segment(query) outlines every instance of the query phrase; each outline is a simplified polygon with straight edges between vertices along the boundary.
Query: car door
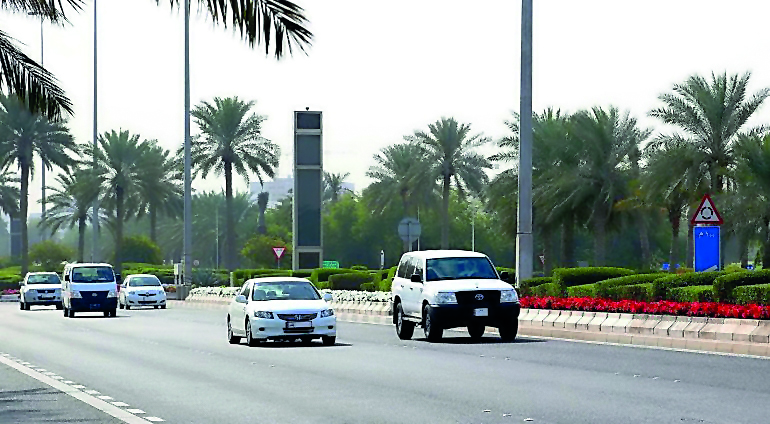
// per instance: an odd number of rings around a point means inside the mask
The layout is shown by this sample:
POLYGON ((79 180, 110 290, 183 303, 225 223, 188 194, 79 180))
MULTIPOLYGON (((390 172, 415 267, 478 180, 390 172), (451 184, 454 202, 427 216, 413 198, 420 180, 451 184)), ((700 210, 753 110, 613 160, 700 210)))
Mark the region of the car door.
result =
POLYGON ((127 278, 123 283, 121 286, 121 290, 119 292, 119 303, 123 304, 127 304, 127 299, 126 297, 128 293, 130 285, 131 285, 131 279, 127 278))
MULTIPOLYGON (((241 334, 245 333, 245 326, 246 310, 247 304, 237 302, 233 299, 230 306, 231 327, 241 334)), ((249 299, 249 295, 251 283, 246 282, 239 293, 237 295, 242 295, 249 299)))
POLYGON ((405 314, 416 317, 420 317, 420 296, 422 289, 422 283, 416 283, 411 281, 411 277, 414 273, 419 259, 416 257, 410 257, 405 272, 403 295, 404 309, 405 314))
POLYGON ((405 313, 407 313, 406 309, 406 305, 404 304, 405 298, 405 291, 408 291, 408 287, 406 286, 405 281, 406 269, 408 265, 410 259, 410 255, 403 255, 400 261, 396 272, 393 278, 392 285, 392 289, 393 293, 401 299, 402 307, 405 313))

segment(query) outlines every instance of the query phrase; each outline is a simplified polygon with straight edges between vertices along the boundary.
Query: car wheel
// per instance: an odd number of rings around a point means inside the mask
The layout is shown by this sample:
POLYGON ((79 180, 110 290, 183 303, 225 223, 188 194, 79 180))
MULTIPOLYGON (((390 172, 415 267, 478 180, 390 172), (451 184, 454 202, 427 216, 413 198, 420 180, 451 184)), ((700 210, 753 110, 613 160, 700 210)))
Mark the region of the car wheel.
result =
POLYGON ((158 305, 154 305, 154 309, 158 309, 160 307, 158 305))
POLYGON ((57 304, 56 307, 57 310, 61 310, 63 309, 63 305, 61 304, 57 304))
POLYGON ((500 336, 503 341, 514 341, 517 335, 518 327, 518 320, 516 319, 511 323, 499 326, 499 332, 500 336))
POLYGON ((70 309, 69 312, 69 313, 68 317, 71 318, 75 318, 75 313, 74 311, 70 309))
POLYGON ((25 302, 20 301, 19 306, 20 304, 20 310, 25 310, 24 303, 25 302))
POLYGON ((324 346, 332 346, 336 344, 336 336, 322 336, 322 342, 324 346))
POLYGON ((64 307, 63 308, 63 315, 64 317, 68 317, 69 316, 69 312, 68 308, 64 307))
POLYGON ((232 331, 232 326, 229 318, 228 316, 227 325, 227 332, 228 342, 231 344, 238 344, 240 343, 241 337, 235 336, 232 331))
POLYGON ((396 306, 396 329, 399 339, 404 340, 408 340, 412 338, 415 324, 406 320, 403 312, 403 308, 400 302, 396 306))
POLYGON ((425 305, 423 312, 423 326, 424 332, 426 339, 430 342, 436 342, 441 340, 443 334, 443 330, 440 325, 437 321, 430 305, 425 305))
POLYGON ((104 316, 105 317, 110 317, 110 311, 105 311, 103 312, 104 316))
POLYGON ((129 306, 131 305, 125 304, 125 308, 126 310, 130 310, 131 307, 129 306))
POLYGON ((117 313, 117 310, 116 309, 112 309, 110 312, 110 317, 116 317, 117 313))
POLYGON ((481 339, 485 331, 485 327, 484 325, 476 324, 472 324, 467 327, 469 334, 472 339, 477 340, 481 339))
POLYGON ((166 309, 166 305, 162 305, 161 304, 160 309, 166 309))
POLYGON ((119 309, 124 309, 124 305, 121 303, 118 304, 119 309))
POLYGON ((250 320, 246 320, 246 341, 248 346, 252 347, 257 346, 259 342, 258 340, 253 338, 251 324, 250 325, 250 320))

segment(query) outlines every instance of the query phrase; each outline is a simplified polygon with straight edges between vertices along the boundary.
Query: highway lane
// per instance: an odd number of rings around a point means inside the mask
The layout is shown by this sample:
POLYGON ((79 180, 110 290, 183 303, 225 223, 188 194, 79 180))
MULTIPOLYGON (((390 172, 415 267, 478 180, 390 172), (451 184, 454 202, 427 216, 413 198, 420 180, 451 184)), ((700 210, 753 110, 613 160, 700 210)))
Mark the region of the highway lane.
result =
POLYGON ((531 420, 536 423, 770 423, 766 405, 770 404, 770 360, 525 338, 506 344, 487 336, 481 343, 472 343, 463 332, 450 332, 444 344, 429 344, 423 340, 399 341, 392 326, 340 323, 337 347, 303 346, 287 343, 271 343, 264 347, 230 346, 227 341, 224 309, 179 308, 121 311, 116 319, 84 314, 69 320, 53 309, 19 311, 16 304, 0 304, 0 350, 121 402, 169 422, 188 423, 389 423, 510 423, 531 420))

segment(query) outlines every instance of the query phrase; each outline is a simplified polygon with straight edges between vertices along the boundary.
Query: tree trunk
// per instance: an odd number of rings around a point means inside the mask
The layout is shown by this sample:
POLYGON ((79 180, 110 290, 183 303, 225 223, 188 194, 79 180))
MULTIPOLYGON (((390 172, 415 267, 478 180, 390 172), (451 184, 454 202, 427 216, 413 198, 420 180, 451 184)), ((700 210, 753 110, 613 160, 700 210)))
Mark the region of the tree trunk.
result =
POLYGON ((225 162, 225 176, 226 208, 226 229, 225 252, 225 265, 229 271, 234 271, 236 267, 235 254, 235 247, 236 243, 233 204, 232 175, 232 164, 228 162, 225 162))
POLYGON ((29 270, 29 259, 28 255, 29 251, 28 228, 28 190, 29 168, 26 158, 20 158, 21 174, 21 188, 19 217, 21 226, 21 276, 24 277, 29 270))
POLYGON ((568 216, 562 225, 562 239, 561 237, 562 262, 561 266, 566 267, 575 267, 575 252, 574 229, 575 221, 573 216, 568 216))
MULTIPOLYGON (((749 239, 744 235, 739 236, 740 250, 740 264, 741 268, 746 269, 748 266, 749 257, 748 259, 749 249, 749 239)), ((723 256, 725 255, 720 255, 723 256)))
POLYGON ((257 230, 259 234, 264 235, 268 232, 266 232, 265 215, 265 211, 264 209, 260 207, 259 209, 258 222, 258 226, 257 230))
POLYGON ((86 224, 86 215, 80 215, 78 219, 78 248, 77 261, 82 263, 84 260, 85 238, 86 224))
POLYGON ((686 250, 686 268, 694 268, 694 256, 693 233, 694 227, 692 223, 688 223, 687 247, 686 250))
POLYGON ((445 250, 449 248, 449 202, 451 178, 451 175, 447 174, 443 175, 442 200, 442 219, 441 242, 441 248, 445 250))
POLYGON ((117 273, 122 273, 122 251, 123 235, 124 213, 123 209, 124 195, 124 189, 119 186, 116 189, 116 229, 115 252, 115 261, 114 268, 117 273))
POLYGON ((541 263, 544 275, 549 275, 552 268, 554 254, 551 250, 552 236, 551 228, 546 226, 542 231, 543 239, 543 247, 541 255, 543 256, 542 261, 538 254, 536 261, 541 263))
POLYGON ((643 213, 638 213, 638 220, 639 224, 638 229, 639 233, 642 258, 643 270, 651 266, 651 253, 647 223, 647 220, 643 213))
POLYGON ((157 244, 157 208, 155 204, 150 204, 149 208, 150 228, 150 238, 153 243, 157 244))

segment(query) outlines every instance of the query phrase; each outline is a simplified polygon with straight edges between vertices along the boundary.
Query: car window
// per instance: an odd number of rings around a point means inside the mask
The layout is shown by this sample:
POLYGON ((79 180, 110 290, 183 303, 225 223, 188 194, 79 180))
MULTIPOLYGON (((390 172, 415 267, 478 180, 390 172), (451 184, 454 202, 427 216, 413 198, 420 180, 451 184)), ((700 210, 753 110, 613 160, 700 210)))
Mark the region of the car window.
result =
POLYGON ((131 277, 132 287, 160 287, 161 283, 156 276, 143 276, 139 277, 131 277))
POLYGON ((95 266, 91 267, 85 266, 87 267, 77 267, 72 269, 71 278, 71 282, 88 283, 93 283, 114 281, 115 277, 111 267, 101 266, 95 266))
POLYGON ((243 295, 244 297, 248 298, 248 294, 250 283, 245 283, 239 295, 243 295))
POLYGON ((397 272, 397 276, 401 278, 407 278, 406 271, 407 265, 409 261, 409 257, 408 256, 404 256, 401 260, 397 272))
POLYGON ((254 289, 252 296, 252 300, 257 301, 280 300, 317 300, 322 298, 313 285, 308 282, 300 281, 298 282, 292 281, 286 282, 274 282, 256 283, 254 289))
POLYGON ((421 276, 422 278, 423 274, 423 269, 422 260, 418 258, 415 258, 416 262, 415 268, 413 272, 413 274, 417 274, 421 276))
POLYGON ((61 280, 59 279, 58 275, 54 274, 31 274, 33 275, 28 275, 27 284, 60 284, 61 280))
POLYGON ((473 278, 482 279, 497 279, 498 277, 494 268, 489 260, 485 257, 461 257, 457 258, 445 258, 427 259, 426 281, 447 280, 473 278))
POLYGON ((409 262, 407 264, 405 271, 405 278, 409 279, 412 275, 414 272, 417 259, 418 258, 410 258, 409 262))

